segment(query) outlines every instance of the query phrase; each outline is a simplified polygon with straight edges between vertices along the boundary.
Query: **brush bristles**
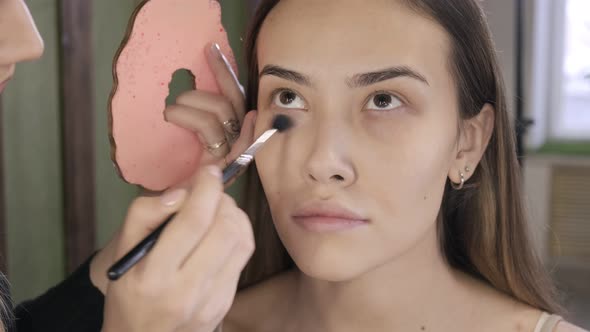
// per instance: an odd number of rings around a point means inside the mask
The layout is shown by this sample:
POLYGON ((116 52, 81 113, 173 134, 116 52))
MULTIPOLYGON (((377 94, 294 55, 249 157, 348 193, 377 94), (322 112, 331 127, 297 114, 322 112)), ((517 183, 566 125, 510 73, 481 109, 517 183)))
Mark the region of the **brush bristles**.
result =
POLYGON ((284 115, 277 115, 273 120, 272 128, 278 130, 279 132, 283 132, 289 129, 293 126, 293 122, 292 121, 288 116, 284 115))

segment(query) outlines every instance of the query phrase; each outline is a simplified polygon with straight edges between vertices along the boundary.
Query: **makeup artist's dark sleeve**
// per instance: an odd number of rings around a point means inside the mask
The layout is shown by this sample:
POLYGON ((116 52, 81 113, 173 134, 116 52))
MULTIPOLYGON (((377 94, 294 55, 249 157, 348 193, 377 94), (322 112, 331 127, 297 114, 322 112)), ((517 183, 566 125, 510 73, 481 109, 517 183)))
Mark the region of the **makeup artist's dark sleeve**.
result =
POLYGON ((104 301, 104 296, 92 283, 90 279, 90 258, 70 276, 62 282, 37 298, 20 304, 15 311, 17 332, 53 331, 60 332, 100 332, 102 325, 104 301))

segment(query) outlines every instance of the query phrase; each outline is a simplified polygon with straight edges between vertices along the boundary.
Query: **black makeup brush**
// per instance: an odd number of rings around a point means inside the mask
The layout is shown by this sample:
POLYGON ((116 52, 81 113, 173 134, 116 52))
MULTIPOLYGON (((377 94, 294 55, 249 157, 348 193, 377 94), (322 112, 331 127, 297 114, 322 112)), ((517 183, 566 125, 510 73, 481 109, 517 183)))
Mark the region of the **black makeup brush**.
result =
MULTIPOLYGON (((272 128, 266 131, 243 153, 227 167, 223 171, 223 182, 225 185, 243 173, 249 165, 254 159, 255 154, 276 132, 285 132, 293 126, 292 120, 285 115, 278 115, 273 119, 272 128)), ((111 267, 108 271, 107 275, 110 280, 117 280, 142 259, 152 248, 156 242, 159 236, 168 223, 172 221, 176 214, 172 214, 167 220, 137 245, 111 267)))

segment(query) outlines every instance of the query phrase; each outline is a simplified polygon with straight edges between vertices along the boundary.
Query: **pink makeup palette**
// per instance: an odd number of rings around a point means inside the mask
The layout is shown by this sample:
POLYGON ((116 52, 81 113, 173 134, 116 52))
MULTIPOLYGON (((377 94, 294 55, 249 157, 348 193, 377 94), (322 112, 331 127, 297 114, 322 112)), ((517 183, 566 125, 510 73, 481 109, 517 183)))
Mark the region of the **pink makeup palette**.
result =
POLYGON ((222 25, 220 4, 214 0, 148 0, 141 3, 132 16, 126 35, 116 56, 113 67, 114 83, 109 102, 109 117, 112 160, 121 177, 126 181, 154 191, 160 191, 181 182, 191 176, 198 166, 203 149, 202 144, 195 133, 168 123, 164 120, 165 100, 169 93, 169 85, 175 72, 180 69, 187 69, 194 75, 195 87, 203 91, 220 92, 205 56, 206 46, 212 42, 219 44, 222 51, 237 72, 234 56, 229 44, 226 31, 222 25))

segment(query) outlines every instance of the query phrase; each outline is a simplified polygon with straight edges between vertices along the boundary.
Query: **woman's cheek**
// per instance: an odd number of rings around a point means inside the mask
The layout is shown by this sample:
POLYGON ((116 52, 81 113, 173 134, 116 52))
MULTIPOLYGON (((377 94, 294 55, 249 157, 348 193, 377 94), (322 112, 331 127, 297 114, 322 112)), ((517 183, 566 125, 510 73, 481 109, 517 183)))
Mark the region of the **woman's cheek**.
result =
POLYGON ((386 144, 409 144, 416 132, 422 125, 419 118, 409 112, 405 107, 399 110, 381 111, 364 111, 361 117, 362 131, 376 141, 386 144))
POLYGON ((386 209, 390 208, 410 218, 413 211, 422 209, 424 213, 418 213, 422 217, 432 215, 439 205, 448 171, 453 142, 451 134, 439 127, 430 127, 422 123, 407 120, 404 127, 400 122, 394 124, 388 123, 388 129, 382 129, 380 124, 376 124, 371 137, 373 141, 371 154, 378 157, 368 161, 368 165, 364 167, 366 175, 371 178, 371 191, 375 198, 382 201, 381 206, 386 209), (383 132, 376 132, 379 128, 383 132))

